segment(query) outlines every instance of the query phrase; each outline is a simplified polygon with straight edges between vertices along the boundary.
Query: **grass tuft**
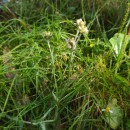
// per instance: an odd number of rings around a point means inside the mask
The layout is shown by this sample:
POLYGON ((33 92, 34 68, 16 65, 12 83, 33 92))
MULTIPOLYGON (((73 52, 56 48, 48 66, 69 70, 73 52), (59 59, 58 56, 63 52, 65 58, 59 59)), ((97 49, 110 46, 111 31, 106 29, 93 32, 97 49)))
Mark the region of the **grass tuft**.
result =
POLYGON ((28 0, 30 1, 23 0, 21 1, 12 1, 1 6, 0 7, 0 12, 2 12, 0 16, 0 88, 0 129, 11 130, 33 129, 38 130, 83 130, 87 129, 92 130, 110 130, 111 124, 106 121, 105 113, 107 110, 109 102, 113 99, 117 99, 117 104, 123 111, 123 117, 118 127, 119 130, 129 129, 130 115, 129 116, 130 106, 129 98, 130 94, 130 66, 129 62, 130 56, 129 51, 130 37, 127 31, 129 28, 129 2, 127 5, 127 1, 116 0, 114 4, 112 0, 87 1, 83 0, 79 1, 59 0, 55 1, 41 0, 28 0), (116 13, 121 11, 120 16, 116 13))

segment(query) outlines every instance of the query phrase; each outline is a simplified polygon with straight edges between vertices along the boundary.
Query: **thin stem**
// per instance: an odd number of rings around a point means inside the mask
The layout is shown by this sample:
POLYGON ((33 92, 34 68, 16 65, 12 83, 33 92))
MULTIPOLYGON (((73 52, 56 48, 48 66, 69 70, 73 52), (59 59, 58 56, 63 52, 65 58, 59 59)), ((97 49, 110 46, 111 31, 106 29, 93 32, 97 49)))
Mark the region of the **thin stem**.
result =
POLYGON ((57 85, 55 73, 55 69, 54 56, 53 50, 51 49, 50 42, 48 39, 47 41, 50 53, 52 64, 52 72, 54 79, 55 84, 55 88, 57 88, 57 85))

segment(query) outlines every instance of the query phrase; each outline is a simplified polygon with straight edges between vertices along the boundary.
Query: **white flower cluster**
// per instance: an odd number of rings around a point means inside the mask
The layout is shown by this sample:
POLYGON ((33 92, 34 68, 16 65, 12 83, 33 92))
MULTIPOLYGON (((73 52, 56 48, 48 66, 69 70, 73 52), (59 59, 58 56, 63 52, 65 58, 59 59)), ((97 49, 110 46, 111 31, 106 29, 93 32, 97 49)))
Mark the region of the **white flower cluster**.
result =
POLYGON ((77 19, 76 23, 78 27, 78 29, 80 32, 80 33, 84 34, 88 34, 88 32, 89 32, 87 27, 86 26, 86 22, 85 22, 81 19, 77 19))

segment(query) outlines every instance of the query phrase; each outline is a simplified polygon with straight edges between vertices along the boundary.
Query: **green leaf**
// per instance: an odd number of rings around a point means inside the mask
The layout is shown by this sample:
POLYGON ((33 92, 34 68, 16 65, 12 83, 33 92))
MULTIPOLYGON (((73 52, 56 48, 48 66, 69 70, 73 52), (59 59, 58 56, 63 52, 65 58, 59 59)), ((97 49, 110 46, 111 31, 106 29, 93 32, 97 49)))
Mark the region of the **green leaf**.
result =
POLYGON ((111 128, 115 130, 116 129, 119 127, 123 119, 123 111, 120 106, 117 105, 117 100, 118 99, 114 98, 110 101, 112 102, 109 102, 107 107, 109 107, 111 112, 106 111, 105 114, 105 120, 109 125, 111 128))
POLYGON ((109 40, 111 44, 116 55, 117 56, 118 56, 121 50, 122 45, 124 37, 124 34, 120 33, 117 33, 109 40))

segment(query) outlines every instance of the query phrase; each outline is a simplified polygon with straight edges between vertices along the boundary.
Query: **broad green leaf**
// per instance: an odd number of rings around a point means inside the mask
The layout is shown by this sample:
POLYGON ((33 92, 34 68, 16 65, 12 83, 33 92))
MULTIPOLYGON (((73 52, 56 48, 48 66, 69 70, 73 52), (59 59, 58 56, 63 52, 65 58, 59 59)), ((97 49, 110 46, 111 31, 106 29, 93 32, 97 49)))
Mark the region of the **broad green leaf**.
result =
POLYGON ((111 44, 116 55, 117 57, 119 55, 122 45, 124 37, 124 34, 120 33, 117 33, 109 40, 111 44))
POLYGON ((127 45, 130 40, 130 36, 128 35, 122 34, 124 33, 117 33, 109 40, 111 44, 113 49, 116 56, 117 58, 120 53, 123 46, 124 41, 125 43, 125 45, 122 51, 125 51, 127 45))
POLYGON ((116 129, 119 127, 123 119, 123 111, 120 106, 117 105, 117 100, 118 99, 114 98, 111 100, 112 101, 108 103, 107 108, 108 109, 109 107, 109 111, 106 110, 105 113, 105 120, 109 125, 111 128, 115 130, 116 129))

